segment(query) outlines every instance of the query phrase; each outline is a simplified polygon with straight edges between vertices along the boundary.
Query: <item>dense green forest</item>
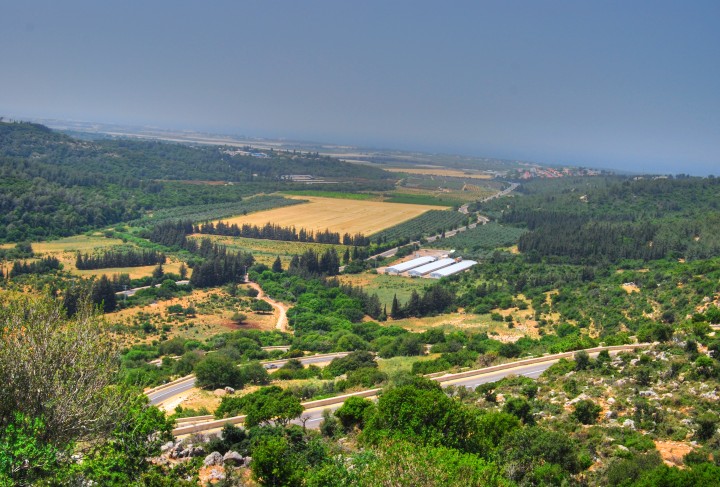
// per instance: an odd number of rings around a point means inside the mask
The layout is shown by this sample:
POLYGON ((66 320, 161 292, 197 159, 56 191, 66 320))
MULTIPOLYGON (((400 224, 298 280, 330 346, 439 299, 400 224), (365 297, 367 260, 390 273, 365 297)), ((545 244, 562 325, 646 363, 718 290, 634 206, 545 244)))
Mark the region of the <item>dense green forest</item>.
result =
POLYGON ((588 178, 535 182, 522 185, 518 197, 487 202, 479 207, 498 216, 501 223, 525 226, 529 231, 519 239, 519 250, 543 257, 559 257, 569 262, 582 263, 616 262, 622 259, 636 259, 651 260, 669 257, 691 259, 708 258, 720 254, 720 179, 681 177, 661 178, 588 178))
POLYGON ((393 187, 392 175, 379 169, 346 163, 326 156, 269 152, 267 158, 260 159, 250 156, 230 155, 221 147, 199 146, 130 140, 106 140, 94 141, 78 140, 36 124, 0 122, 0 240, 13 242, 70 235, 111 224, 141 218, 146 210, 203 204, 236 202, 246 196, 283 189, 298 189, 305 186, 281 180, 283 174, 311 174, 316 177, 337 178, 335 182, 345 187, 385 190, 393 187), (224 185, 188 184, 187 181, 215 181, 229 183, 224 185))

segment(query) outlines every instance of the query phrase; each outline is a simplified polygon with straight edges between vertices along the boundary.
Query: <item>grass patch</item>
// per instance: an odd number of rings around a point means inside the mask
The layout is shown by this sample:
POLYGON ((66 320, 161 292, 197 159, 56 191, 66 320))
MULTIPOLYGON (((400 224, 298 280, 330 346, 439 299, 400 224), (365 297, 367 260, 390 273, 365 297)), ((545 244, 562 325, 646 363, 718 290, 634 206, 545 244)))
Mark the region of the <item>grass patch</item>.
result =
POLYGON ((348 247, 343 245, 281 241, 262 239, 255 239, 240 237, 234 237, 207 235, 202 235, 201 238, 209 238, 215 242, 225 245, 230 249, 234 251, 240 251, 252 253, 257 262, 269 265, 271 265, 279 255, 286 269, 293 255, 301 254, 307 250, 312 250, 317 253, 323 252, 329 248, 334 248, 341 257, 348 247))
POLYGON ((461 199, 439 195, 416 193, 393 192, 384 201, 388 203, 396 203, 418 205, 424 205, 450 207, 461 206, 465 201, 461 199))
POLYGON ((91 235, 78 235, 64 238, 52 241, 32 243, 33 252, 40 253, 74 252, 78 251, 85 252, 100 248, 104 248, 123 245, 123 241, 115 238, 107 238, 98 234, 91 235))
POLYGON ((298 196, 309 196, 344 199, 357 200, 376 200, 378 196, 366 193, 348 193, 336 191, 308 190, 295 190, 293 191, 283 191, 283 194, 298 196))
POLYGON ((382 306, 386 305, 389 313, 393 298, 396 294, 400 304, 406 303, 409 299, 413 290, 420 292, 426 287, 436 282, 425 279, 412 279, 405 277, 380 274, 372 274, 367 273, 355 275, 343 275, 339 277, 341 282, 360 286, 369 294, 377 294, 382 306))
POLYGON ((392 377, 395 374, 402 372, 412 372, 412 365, 416 362, 430 360, 439 357, 440 354, 431 354, 424 356, 414 356, 410 357, 406 356, 400 356, 387 359, 378 359, 378 369, 392 377))

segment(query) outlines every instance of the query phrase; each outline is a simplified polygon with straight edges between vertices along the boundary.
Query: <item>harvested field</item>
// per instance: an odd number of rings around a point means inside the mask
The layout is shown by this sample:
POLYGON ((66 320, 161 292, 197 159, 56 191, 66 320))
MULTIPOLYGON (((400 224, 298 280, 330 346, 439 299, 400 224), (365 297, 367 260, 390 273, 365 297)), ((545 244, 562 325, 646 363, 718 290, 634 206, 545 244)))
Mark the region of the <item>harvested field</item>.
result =
POLYGON ((413 168, 398 167, 394 168, 383 168, 386 170, 392 172, 398 172, 411 174, 430 175, 463 178, 486 179, 491 179, 493 175, 472 171, 465 171, 457 169, 452 169, 437 167, 439 168, 413 168))
POLYGON ((425 205, 390 203, 362 200, 350 200, 331 198, 302 196, 308 203, 281 208, 223 219, 225 223, 242 225, 244 223, 261 226, 269 222, 283 226, 293 226, 315 231, 322 231, 328 229, 334 232, 355 234, 360 233, 368 235, 415 217, 431 209, 437 209, 437 206, 425 205))

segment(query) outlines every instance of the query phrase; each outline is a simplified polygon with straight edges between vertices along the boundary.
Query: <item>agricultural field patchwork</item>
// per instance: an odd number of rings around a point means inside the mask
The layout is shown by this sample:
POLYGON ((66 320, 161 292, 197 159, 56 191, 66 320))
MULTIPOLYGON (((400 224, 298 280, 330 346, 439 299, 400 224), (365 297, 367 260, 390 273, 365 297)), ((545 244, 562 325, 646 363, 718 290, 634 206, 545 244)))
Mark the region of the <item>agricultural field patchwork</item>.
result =
POLYGON ((293 205, 302 204, 302 199, 291 199, 275 194, 270 195, 258 195, 234 202, 205 204, 159 209, 151 211, 141 218, 130 223, 139 225, 150 223, 156 224, 168 220, 190 220, 194 222, 210 220, 241 214, 245 214, 293 205))
POLYGON ((293 226, 315 231, 323 231, 327 229, 334 232, 355 234, 360 233, 368 235, 415 217, 431 209, 437 209, 437 206, 418 204, 402 204, 363 200, 353 200, 319 197, 304 197, 297 197, 308 201, 308 203, 228 218, 221 220, 229 224, 248 224, 262 226, 269 222, 282 226, 293 226))

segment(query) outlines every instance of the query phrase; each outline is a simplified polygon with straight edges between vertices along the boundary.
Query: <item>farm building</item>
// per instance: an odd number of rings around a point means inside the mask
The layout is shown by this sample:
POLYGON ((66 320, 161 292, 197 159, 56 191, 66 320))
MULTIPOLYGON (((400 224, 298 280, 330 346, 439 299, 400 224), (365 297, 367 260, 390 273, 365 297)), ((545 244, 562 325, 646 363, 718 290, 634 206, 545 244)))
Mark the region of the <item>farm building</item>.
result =
POLYGON ((427 256, 423 257, 420 257, 392 266, 387 267, 385 271, 386 274, 392 274, 397 275, 401 273, 422 265, 427 264, 436 260, 436 258, 431 256, 427 256))
POLYGON ((457 262, 451 258, 444 258, 415 268, 409 271, 408 275, 412 277, 419 277, 424 275, 428 273, 448 266, 457 262))
POLYGON ((452 275, 463 271, 477 264, 476 261, 469 260, 465 260, 455 264, 442 268, 430 273, 429 277, 438 279, 452 275))

